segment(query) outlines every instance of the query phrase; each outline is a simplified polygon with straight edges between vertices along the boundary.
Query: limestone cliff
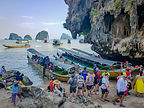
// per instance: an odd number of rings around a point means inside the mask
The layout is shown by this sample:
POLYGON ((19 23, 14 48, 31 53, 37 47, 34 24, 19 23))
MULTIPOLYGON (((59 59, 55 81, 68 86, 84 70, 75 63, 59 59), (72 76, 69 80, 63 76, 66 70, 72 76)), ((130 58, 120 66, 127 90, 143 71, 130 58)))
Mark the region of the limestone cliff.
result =
POLYGON ((44 39, 49 38, 48 32, 46 31, 42 31, 37 34, 35 39, 38 40, 46 40, 44 39))
POLYGON ((144 0, 65 0, 66 3, 69 7, 68 16, 64 25, 65 28, 71 31, 73 38, 77 38, 77 35, 84 35, 86 40, 91 44, 92 44, 92 50, 93 50, 98 53, 105 58, 109 59, 118 60, 135 60, 135 62, 142 63, 144 59, 144 0))
POLYGON ((15 33, 10 33, 9 40, 14 40, 21 39, 23 38, 19 36, 15 33))
POLYGON ((32 40, 32 37, 30 35, 26 35, 25 34, 24 39, 32 40))

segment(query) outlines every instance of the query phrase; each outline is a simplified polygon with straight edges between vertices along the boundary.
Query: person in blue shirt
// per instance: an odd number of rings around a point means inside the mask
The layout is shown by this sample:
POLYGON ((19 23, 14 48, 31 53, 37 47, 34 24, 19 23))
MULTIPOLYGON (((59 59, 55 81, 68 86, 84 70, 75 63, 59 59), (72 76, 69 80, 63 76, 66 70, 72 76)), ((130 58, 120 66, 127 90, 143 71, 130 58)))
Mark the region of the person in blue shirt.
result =
POLYGON ((19 82, 15 81, 13 86, 12 84, 10 87, 12 90, 12 104, 13 102, 15 107, 16 105, 15 100, 17 95, 19 98, 21 102, 22 100, 21 94, 18 93, 21 88, 21 85, 17 83, 19 82))
POLYGON ((82 72, 82 76, 84 77, 84 81, 86 81, 87 72, 86 68, 86 66, 82 72))
POLYGON ((127 80, 127 76, 125 75, 123 75, 122 78, 120 78, 117 82, 116 88, 117 90, 117 94, 114 99, 113 102, 114 106, 115 105, 117 104, 115 103, 117 99, 120 99, 120 105, 121 107, 125 107, 127 106, 123 105, 123 101, 125 94, 125 92, 127 88, 127 83, 128 85, 127 80))

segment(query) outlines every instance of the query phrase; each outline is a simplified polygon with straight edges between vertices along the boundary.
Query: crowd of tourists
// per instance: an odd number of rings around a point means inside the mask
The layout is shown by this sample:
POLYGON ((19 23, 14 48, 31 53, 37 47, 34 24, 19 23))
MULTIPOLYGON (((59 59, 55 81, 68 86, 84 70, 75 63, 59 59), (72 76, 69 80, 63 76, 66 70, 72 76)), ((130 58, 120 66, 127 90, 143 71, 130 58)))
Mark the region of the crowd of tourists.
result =
MULTIPOLYGON (((91 97, 94 92, 97 96, 100 92, 99 91, 100 88, 101 90, 101 97, 100 97, 102 102, 106 102, 105 101, 109 102, 108 95, 111 90, 110 87, 109 76, 110 78, 110 74, 106 69, 105 71, 101 76, 101 74, 97 69, 96 67, 94 70, 94 74, 90 74, 85 67, 84 70, 80 71, 78 76, 75 75, 75 73, 73 73, 67 83, 71 84, 70 85, 70 87, 69 91, 70 95, 69 98, 71 102, 76 102, 77 98, 77 96, 87 96, 91 97)), ((134 81, 134 82, 133 86, 131 82, 132 79, 131 72, 129 69, 126 69, 126 71, 121 73, 121 75, 117 77, 116 91, 115 95, 116 94, 113 99, 113 104, 116 105, 116 102, 120 102, 120 106, 122 107, 126 107, 127 106, 123 105, 123 101, 127 95, 131 95, 130 92, 131 89, 133 89, 137 92, 137 96, 144 96, 144 76, 143 69, 140 69, 139 75, 137 75, 134 81)), ((53 91, 61 96, 64 96, 68 93, 64 91, 60 85, 60 81, 56 80, 55 81, 54 78, 49 82, 48 90, 53 91)))

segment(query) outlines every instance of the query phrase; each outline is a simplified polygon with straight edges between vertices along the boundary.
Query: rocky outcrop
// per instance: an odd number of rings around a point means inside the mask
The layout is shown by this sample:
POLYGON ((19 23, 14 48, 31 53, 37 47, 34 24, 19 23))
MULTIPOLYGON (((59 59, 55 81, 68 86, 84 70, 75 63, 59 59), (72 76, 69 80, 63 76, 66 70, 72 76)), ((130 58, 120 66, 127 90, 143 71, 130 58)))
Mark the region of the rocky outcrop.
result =
POLYGON ((43 40, 49 38, 48 32, 46 31, 42 31, 37 34, 35 39, 38 40, 43 40))
POLYGON ((62 33, 61 38, 59 39, 64 40, 71 39, 71 37, 67 34, 66 33, 62 33))
MULTIPOLYGON (((7 81, 6 85, 8 86, 12 85, 15 80, 16 82, 16 78, 17 74, 22 75, 19 71, 15 70, 10 70, 6 72, 8 73, 4 75, 3 78, 4 80, 8 80, 7 81)), ((32 85, 33 84, 31 80, 26 76, 24 76, 23 79, 22 83, 27 86, 28 85, 32 85)))
POLYGON ((66 22, 63 26, 67 29, 70 30, 73 38, 77 38, 77 35, 83 35, 85 36, 85 40, 92 44, 92 50, 100 54, 103 58, 115 60, 131 60, 131 62, 140 63, 142 64, 144 59, 144 1, 142 0, 65 0, 66 3, 69 7, 68 18, 67 16, 66 22))
POLYGON ((14 40, 21 39, 23 38, 14 33, 10 33, 9 40, 14 40))
POLYGON ((89 99, 85 97, 78 98, 78 100, 82 100, 77 103, 73 103, 69 102, 68 98, 66 97, 61 97, 56 94, 53 92, 48 92, 47 90, 43 90, 39 88, 35 87, 25 87, 27 88, 23 88, 22 96, 24 97, 23 101, 18 103, 17 107, 18 106, 20 108, 101 108, 102 106, 97 104, 93 102, 89 99))
POLYGON ((24 39, 32 40, 32 37, 30 35, 26 35, 25 34, 24 39))

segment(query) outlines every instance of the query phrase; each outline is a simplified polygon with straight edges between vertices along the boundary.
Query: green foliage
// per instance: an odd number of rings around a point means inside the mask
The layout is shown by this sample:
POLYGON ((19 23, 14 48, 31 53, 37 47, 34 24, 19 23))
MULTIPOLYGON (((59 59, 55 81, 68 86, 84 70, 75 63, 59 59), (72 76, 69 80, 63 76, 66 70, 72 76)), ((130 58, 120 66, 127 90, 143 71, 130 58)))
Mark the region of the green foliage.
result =
POLYGON ((128 1, 125 8, 125 12, 127 12, 132 8, 132 4, 133 0, 128 0, 128 1))
POLYGON ((83 30, 83 31, 79 33, 79 36, 83 35, 84 36, 86 37, 86 35, 87 37, 90 32, 90 30, 86 29, 87 30, 83 30))
POLYGON ((114 9, 116 13, 118 13, 120 8, 121 8, 122 2, 121 0, 116 0, 115 4, 114 5, 114 9))
POLYGON ((98 10, 93 8, 90 13, 90 15, 94 15, 92 16, 97 15, 99 14, 98 10))
POLYGON ((79 17, 78 19, 79 14, 75 14, 77 15, 74 15, 71 19, 72 22, 77 21, 79 21, 79 17))

